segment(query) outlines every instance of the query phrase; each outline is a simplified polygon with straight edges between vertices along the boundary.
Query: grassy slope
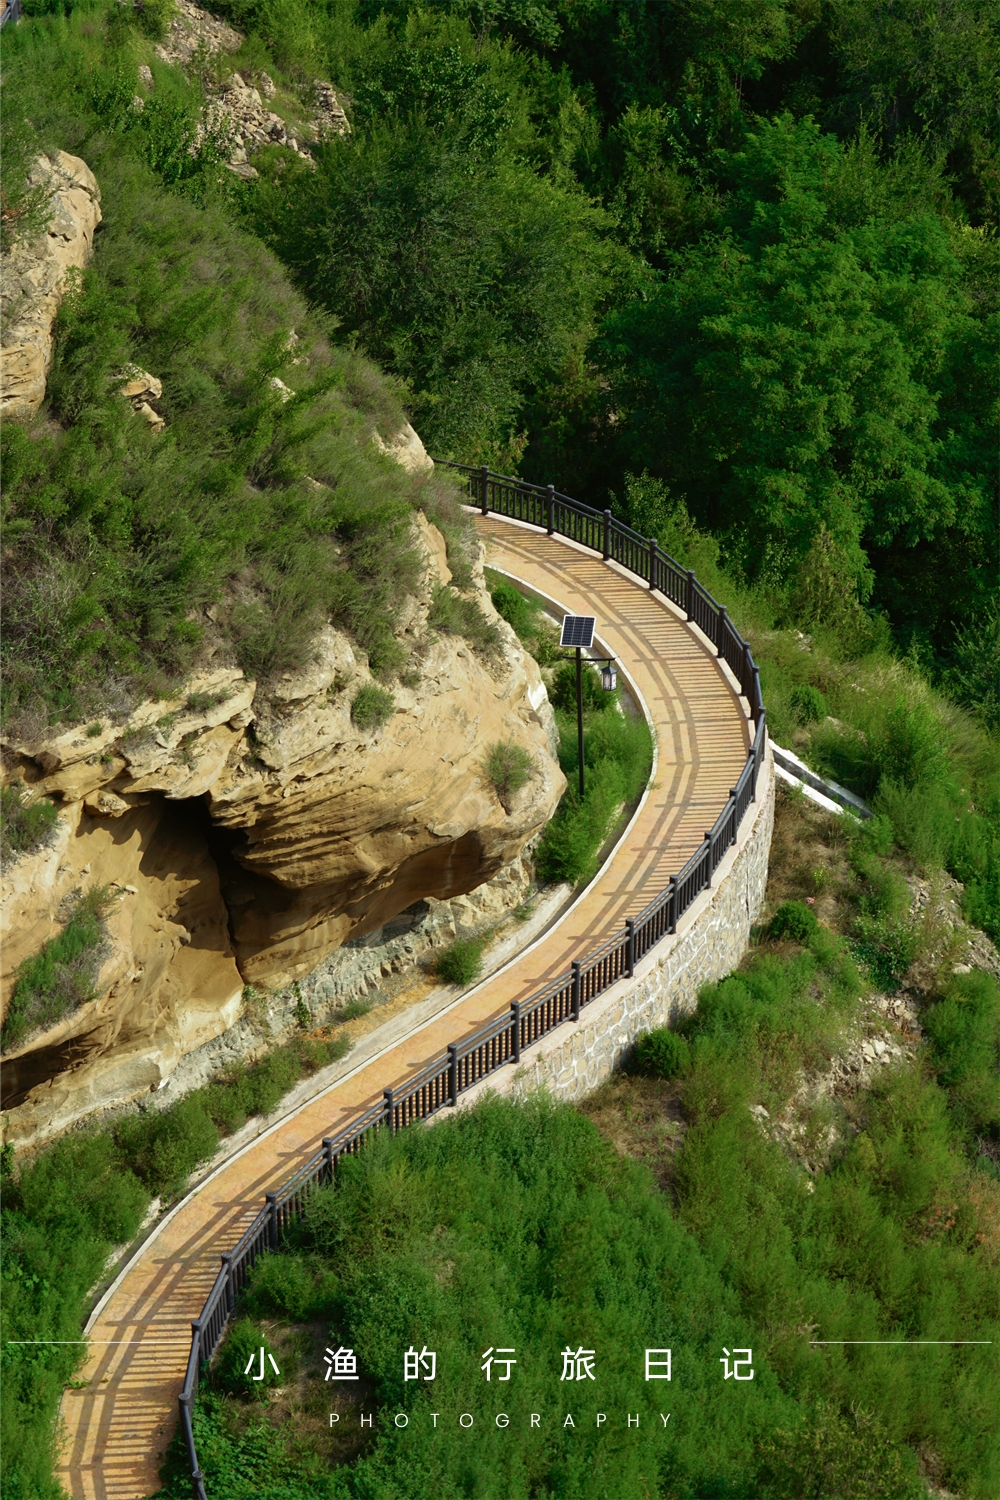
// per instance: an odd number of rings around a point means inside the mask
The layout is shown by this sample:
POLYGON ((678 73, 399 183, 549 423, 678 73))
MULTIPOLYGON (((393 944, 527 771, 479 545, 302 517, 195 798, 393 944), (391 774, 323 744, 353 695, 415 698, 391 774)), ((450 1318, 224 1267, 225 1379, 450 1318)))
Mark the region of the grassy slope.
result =
MULTIPOLYGON (((788 796, 781 799, 769 907, 795 899, 805 940, 761 938, 737 974, 708 989, 672 1048, 645 1047, 646 1071, 616 1077, 579 1110, 493 1103, 469 1116, 384 1141, 352 1163, 339 1191, 323 1193, 287 1252, 263 1262, 198 1415, 199 1454, 218 1497, 384 1494, 585 1495, 754 1496, 916 1497, 926 1492, 919 1472, 972 1500, 989 1500, 1000 1481, 991 1435, 1000 1419, 990 1349, 810 1348, 808 1338, 999 1338, 1000 1178, 1000 1131, 993 1096, 1000 1038, 1000 992, 988 974, 951 975, 963 942, 931 924, 915 924, 907 984, 919 997, 926 1042, 873 1081, 798 1110, 803 1133, 793 1152, 757 1123, 751 1104, 781 1118, 803 1075, 819 1079, 875 1025, 858 925, 891 904, 893 884, 915 873, 903 856, 878 853, 879 839, 788 796), (609 1426, 597 1442, 591 1411, 658 1410, 633 1368, 635 1349, 664 1345, 675 1349, 671 1428, 639 1447, 609 1426), (411 1414, 406 1432, 385 1424, 360 1443, 352 1403, 341 1399, 342 1430, 331 1435, 320 1353, 331 1339, 356 1348, 369 1381, 361 1405, 411 1414), (599 1350, 601 1384, 593 1396, 567 1395, 557 1379, 565 1343, 599 1350), (501 1336, 521 1354, 517 1380, 499 1402, 478 1376, 478 1356, 501 1336), (241 1350, 265 1340, 281 1358, 282 1390, 248 1400, 241 1350), (739 1400, 715 1373, 723 1345, 754 1348, 753 1401, 739 1400), (433 1400, 401 1382, 401 1351, 425 1343, 439 1352, 433 1400), (467 1410, 486 1431, 472 1444, 454 1423, 467 1410), (502 1444, 492 1430, 493 1410, 511 1412, 502 1444), (519 1420, 530 1409, 546 1415, 536 1436, 519 1420), (565 1410, 582 1412, 572 1435, 562 1425, 565 1410), (425 1414, 445 1413, 435 1433, 425 1414)), ((168 1465, 167 1495, 184 1494, 183 1455, 175 1448, 168 1465)))
POLYGON ((156 63, 161 112, 138 132, 113 102, 145 45, 130 34, 102 33, 98 13, 77 13, 14 31, 5 46, 6 82, 32 117, 37 143, 81 154, 99 179, 104 219, 92 265, 60 314, 46 408, 27 430, 7 424, 5 443, 6 716, 24 727, 122 710, 143 693, 157 694, 199 660, 210 606, 223 645, 212 661, 234 660, 258 678, 299 663, 315 624, 330 617, 369 651, 373 670, 390 679, 407 666, 393 631, 396 606, 417 573, 406 520, 416 504, 439 516, 456 542, 462 527, 445 484, 411 479, 368 442, 373 427, 392 434, 403 422, 400 387, 350 348, 330 346, 328 321, 309 311, 272 255, 233 223, 224 172, 206 151, 192 159, 185 149, 195 105, 178 73, 156 63), (116 375, 131 361, 161 379, 166 432, 153 437, 117 394, 116 375), (293 389, 285 401, 274 379, 293 389))

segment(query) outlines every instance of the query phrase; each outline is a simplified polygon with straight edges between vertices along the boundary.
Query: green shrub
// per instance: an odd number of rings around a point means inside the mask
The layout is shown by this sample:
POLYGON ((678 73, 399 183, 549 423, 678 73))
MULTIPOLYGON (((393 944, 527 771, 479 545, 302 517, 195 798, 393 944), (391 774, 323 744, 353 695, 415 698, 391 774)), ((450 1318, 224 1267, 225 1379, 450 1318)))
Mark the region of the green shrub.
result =
POLYGON ((804 943, 814 934, 818 926, 817 920, 811 909, 803 901, 791 900, 783 903, 775 913, 769 925, 769 935, 775 938, 788 938, 804 943))
MULTIPOLYGON (((218 1389, 230 1395, 254 1398, 263 1402, 267 1400, 267 1391, 281 1384, 283 1378, 272 1348, 262 1328, 250 1319, 241 1316, 232 1323, 213 1361, 212 1370, 212 1383, 218 1389), (262 1372, 262 1379, 255 1379, 262 1372)), ((290 1372, 286 1370, 283 1377, 287 1379, 290 1372)))
POLYGON ((395 710, 395 700, 390 692, 374 683, 366 683, 359 689, 352 702, 351 714, 353 722, 364 732, 375 732, 384 726, 395 710))
POLYGON ((464 637, 476 653, 488 661, 493 660, 501 649, 501 636, 495 622, 486 617, 475 598, 464 595, 455 588, 447 585, 438 585, 434 591, 427 623, 433 628, 464 637))
POLYGON ((480 939, 458 939, 438 955, 436 961, 437 976, 447 983, 463 985, 468 985, 475 981, 481 973, 484 942, 480 939))
POLYGON ((186 708, 194 712, 202 713, 222 704, 231 696, 227 690, 197 692, 189 694, 186 700, 186 708))
POLYGON ((108 888, 94 886, 80 897, 68 922, 62 932, 20 966, 2 1030, 2 1049, 9 1050, 17 1046, 31 1030, 53 1024, 69 1012, 95 997, 95 983, 100 965, 100 952, 104 934, 103 920, 115 900, 108 888))
MULTIPOLYGON (((571 662, 563 662, 556 671, 549 694, 553 707, 567 714, 575 714, 577 709, 576 682, 576 665, 571 662)), ((585 662, 581 676, 582 697, 585 712, 603 712, 617 703, 617 691, 609 692, 602 689, 600 670, 585 662)))
POLYGON ((204 1092, 200 1090, 183 1098, 170 1108, 162 1111, 150 1110, 120 1120, 113 1129, 112 1136, 117 1149, 132 1171, 152 1195, 167 1199, 175 1196, 182 1191, 191 1172, 214 1153, 219 1144, 219 1133, 205 1105, 204 1092))
POLYGON ((953 1107, 964 1128, 973 1133, 1000 1135, 1000 1106, 998 1084, 1000 1073, 1000 988, 992 975, 975 970, 966 974, 952 976, 944 998, 926 1010, 921 1019, 939 1082, 949 1090, 953 1107))
POLYGON ((847 725, 822 724, 813 736, 812 745, 819 762, 837 779, 870 799, 883 780, 910 790, 948 780, 948 735, 939 715, 914 686, 913 690, 895 689, 871 695, 853 705, 854 723, 847 725))
POLYGON ((637 1044, 636 1057, 638 1070, 651 1076, 668 1079, 684 1073, 688 1070, 691 1058, 690 1048, 686 1040, 675 1031, 663 1026, 640 1037, 637 1044))
POLYGON ((490 743, 482 762, 482 767, 487 778, 494 788, 499 799, 507 811, 516 792, 526 785, 531 778, 537 774, 533 758, 526 748, 511 740, 503 740, 490 743))
POLYGON ((295 1323, 331 1315, 338 1285, 336 1276, 327 1269, 320 1258, 297 1255, 265 1253, 254 1264, 251 1283, 241 1305, 250 1318, 267 1317, 283 1317, 295 1323))
POLYGON ((308 1030, 312 1024, 312 1014, 302 995, 300 988, 296 981, 293 985, 293 991, 296 997, 296 1003, 294 1013, 296 1023, 302 1030, 308 1030))
POLYGON ((830 713, 826 700, 821 692, 811 684, 803 684, 793 689, 791 696, 791 704, 800 723, 806 724, 824 719, 830 713))
POLYGON ((619 808, 638 797, 648 778, 652 760, 652 739, 645 719, 616 714, 599 714, 585 721, 585 797, 581 800, 578 793, 578 746, 575 720, 561 714, 556 718, 560 731, 560 763, 570 783, 559 809, 545 829, 536 854, 537 869, 544 880, 586 883, 596 871, 599 852, 610 833, 619 808))
POLYGON ((527 597, 512 583, 502 575, 492 570, 487 570, 486 576, 492 602, 497 611, 512 627, 523 644, 530 648, 540 628, 540 618, 543 607, 539 601, 527 597))
POLYGON ((337 1009, 335 1017, 336 1022, 345 1022, 368 1014, 372 1008, 372 1002, 356 997, 337 1009))
POLYGON ((42 845, 58 823, 58 810, 54 803, 44 797, 29 801, 23 783, 14 782, 0 788, 0 861, 6 863, 12 856, 30 852, 42 845))

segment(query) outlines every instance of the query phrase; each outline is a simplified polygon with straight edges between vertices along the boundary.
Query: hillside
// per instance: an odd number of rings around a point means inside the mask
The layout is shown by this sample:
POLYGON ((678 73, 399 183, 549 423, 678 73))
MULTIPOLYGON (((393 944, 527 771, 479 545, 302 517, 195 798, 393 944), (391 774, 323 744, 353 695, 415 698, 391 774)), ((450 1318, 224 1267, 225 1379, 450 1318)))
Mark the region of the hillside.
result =
MULTIPOLYGON (((383 979, 470 983, 492 930, 520 928, 545 881, 580 888, 648 780, 652 747, 638 706, 587 683, 587 799, 575 796, 575 685, 538 605, 494 572, 444 460, 486 466, 569 494, 653 537, 725 605, 759 663, 769 736, 864 799, 871 819, 824 818, 792 795, 780 799, 766 910, 744 963, 579 1109, 505 1105, 382 1144, 252 1283, 196 1413, 212 1500, 394 1492, 512 1494, 723 1496, 993 1500, 995 1395, 982 1351, 936 1354, 927 1377, 812 1349, 807 1337, 989 1338, 995 1334, 1000 1134, 1000 604, 996 467, 1000 32, 998 0, 876 7, 854 0, 676 0, 211 0, 30 0, 2 34, 2 682, 4 1338, 72 1340, 111 1264, 239 1133, 276 1110, 294 1084, 344 1058, 383 979), (468 1473, 460 1449, 408 1448, 394 1432, 352 1447, 323 1425, 325 1393, 303 1373, 257 1403, 234 1371, 250 1338, 295 1362, 326 1336, 358 1339, 381 1402, 404 1399, 382 1346, 408 1296, 433 1312, 457 1361, 496 1341, 497 1286, 518 1329, 556 1357, 559 1342, 698 1325, 705 1358, 738 1325, 761 1355, 752 1411, 738 1421, 693 1374, 679 1423, 645 1457, 528 1435, 468 1473)), ((56 1500, 57 1411, 79 1351, 4 1345, 5 1487, 15 1500, 56 1500)), ((163 1481, 172 1496, 191 1482, 169 1434, 163 1481)))

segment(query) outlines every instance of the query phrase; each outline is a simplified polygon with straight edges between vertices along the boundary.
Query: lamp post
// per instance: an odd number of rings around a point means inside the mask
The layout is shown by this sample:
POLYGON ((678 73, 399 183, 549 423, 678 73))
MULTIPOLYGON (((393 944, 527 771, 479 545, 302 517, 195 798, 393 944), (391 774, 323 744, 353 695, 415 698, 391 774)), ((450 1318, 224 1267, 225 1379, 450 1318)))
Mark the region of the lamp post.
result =
POLYGON ((577 706, 579 794, 582 802, 585 792, 584 732, 583 723, 582 678, 582 648, 578 646, 576 650, 576 684, 577 706))
MULTIPOLYGON (((597 617, 564 616, 559 644, 575 648, 578 745, 578 776, 579 794, 582 801, 585 794, 585 777, 582 674, 583 650, 592 647, 597 617)), ((613 692, 618 682, 613 658, 597 658, 606 662, 602 672, 602 689, 613 692)))

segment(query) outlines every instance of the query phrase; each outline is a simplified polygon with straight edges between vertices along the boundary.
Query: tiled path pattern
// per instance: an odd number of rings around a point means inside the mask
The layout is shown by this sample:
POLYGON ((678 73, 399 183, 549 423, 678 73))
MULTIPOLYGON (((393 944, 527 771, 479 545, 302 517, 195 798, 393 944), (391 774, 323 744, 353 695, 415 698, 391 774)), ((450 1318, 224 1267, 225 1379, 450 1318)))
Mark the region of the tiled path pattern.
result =
POLYGON ((600 648, 615 656, 646 705, 657 735, 658 765, 654 783, 637 818, 586 894, 542 940, 444 1016, 439 1017, 307 1105, 220 1170, 189 1198, 132 1265, 89 1331, 93 1342, 82 1376, 90 1382, 84 1390, 67 1390, 61 1405, 65 1431, 59 1477, 74 1500, 134 1500, 159 1489, 158 1465, 176 1424, 177 1404, 190 1344, 190 1326, 215 1280, 221 1253, 232 1246, 270 1191, 359 1110, 512 1002, 527 997, 611 934, 652 899, 702 842, 744 766, 750 742, 747 715, 710 648, 665 601, 619 569, 569 542, 491 516, 476 523, 489 548, 488 561, 572 613, 597 615, 600 648))

